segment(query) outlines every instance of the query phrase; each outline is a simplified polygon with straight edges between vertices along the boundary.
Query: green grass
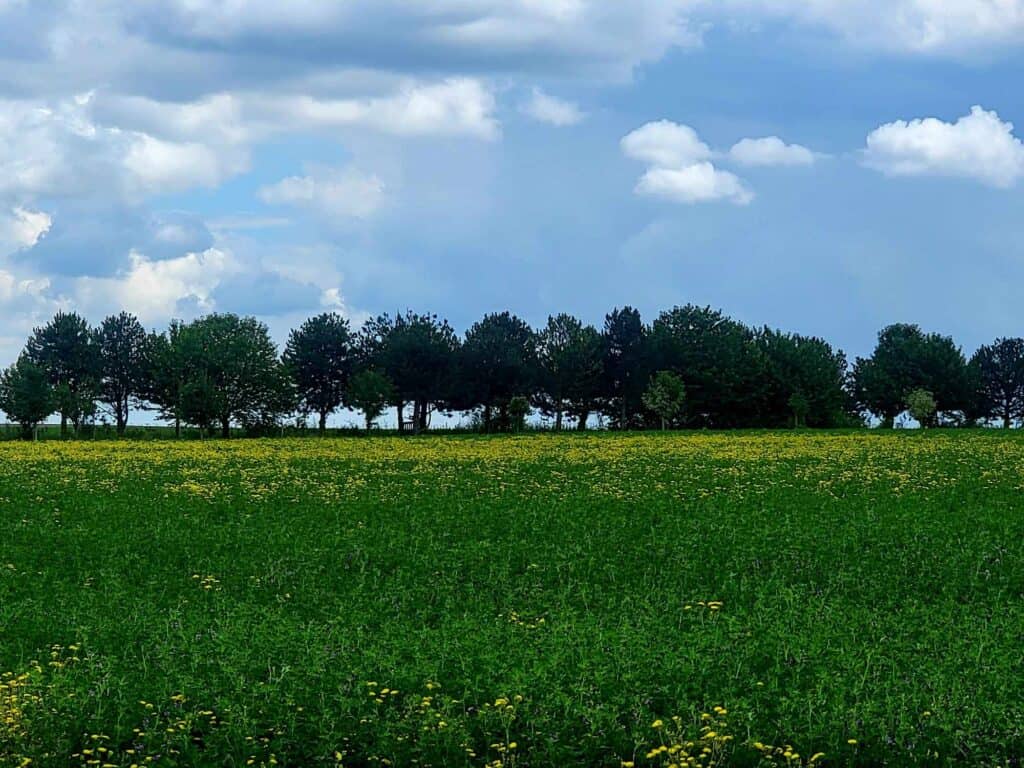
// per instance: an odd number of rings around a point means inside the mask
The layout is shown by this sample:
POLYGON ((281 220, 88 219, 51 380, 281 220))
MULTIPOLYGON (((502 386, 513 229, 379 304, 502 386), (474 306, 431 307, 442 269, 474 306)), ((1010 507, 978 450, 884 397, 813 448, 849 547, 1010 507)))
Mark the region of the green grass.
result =
POLYGON ((647 750, 691 740, 712 750, 699 764, 754 765, 766 760, 752 744, 793 745, 795 766, 824 751, 816 765, 1008 765, 1024 756, 1024 441, 1013 434, 937 431, 929 434, 533 435, 516 438, 330 439, 0 444, 0 674, 0 765, 160 765, 337 765, 570 766, 669 765, 676 757, 647 750), (9 675, 23 675, 13 701, 9 675), (702 722, 719 734, 701 741, 702 722))

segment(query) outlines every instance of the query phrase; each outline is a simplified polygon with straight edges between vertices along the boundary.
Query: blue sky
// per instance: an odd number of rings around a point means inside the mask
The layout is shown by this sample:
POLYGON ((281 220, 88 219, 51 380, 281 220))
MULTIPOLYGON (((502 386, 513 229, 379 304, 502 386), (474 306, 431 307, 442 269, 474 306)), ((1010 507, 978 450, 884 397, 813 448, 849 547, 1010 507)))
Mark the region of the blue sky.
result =
POLYGON ((153 327, 213 310, 256 314, 279 338, 308 315, 334 308, 359 321, 367 315, 408 308, 439 312, 461 330, 490 310, 511 309, 538 326, 552 312, 569 311, 597 325, 613 306, 637 305, 647 318, 678 303, 712 304, 747 322, 825 336, 853 356, 869 352, 878 328, 909 320, 955 336, 968 352, 999 335, 1024 335, 1024 224, 1021 215, 1024 150, 1012 123, 1024 124, 1021 82, 1024 0, 437 0, 428 4, 406 0, 144 0, 0 0, 0 363, 14 359, 28 331, 59 308, 76 309, 94 321, 124 307, 153 327))

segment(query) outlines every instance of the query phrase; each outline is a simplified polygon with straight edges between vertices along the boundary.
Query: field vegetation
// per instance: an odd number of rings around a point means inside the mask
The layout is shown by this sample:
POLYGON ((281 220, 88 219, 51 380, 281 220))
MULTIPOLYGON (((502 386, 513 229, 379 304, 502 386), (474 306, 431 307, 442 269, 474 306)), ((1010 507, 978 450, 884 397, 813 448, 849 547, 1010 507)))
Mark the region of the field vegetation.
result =
POLYGON ((405 766, 1016 765, 1024 754, 1022 438, 1000 431, 930 430, 923 432, 536 435, 513 437, 344 438, 225 441, 0 443, 0 766, 405 766))

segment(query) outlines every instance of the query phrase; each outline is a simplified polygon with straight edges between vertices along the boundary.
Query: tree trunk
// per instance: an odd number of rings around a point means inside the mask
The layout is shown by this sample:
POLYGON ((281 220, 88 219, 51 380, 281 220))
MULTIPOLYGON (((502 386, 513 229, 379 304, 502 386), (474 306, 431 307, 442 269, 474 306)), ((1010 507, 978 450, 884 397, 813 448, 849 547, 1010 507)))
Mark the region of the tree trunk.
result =
POLYGON ((62 411, 61 414, 61 419, 60 434, 63 439, 67 436, 67 430, 68 418, 66 413, 62 411))
POLYGON ((221 419, 221 437, 225 439, 230 437, 230 419, 226 417, 221 419))
POLYGON ((180 439, 181 435, 181 424, 180 417, 176 416, 174 421, 175 437, 176 439, 180 439))
POLYGON ((325 435, 326 431, 327 411, 321 409, 319 417, 319 423, 318 430, 321 437, 325 435))
POLYGON ((576 431, 586 431, 587 427, 587 421, 589 417, 589 411, 582 411, 577 418, 576 431))
POLYGON ((621 399, 619 429, 623 431, 626 427, 626 399, 624 393, 621 399))
POLYGON ((562 426, 563 414, 560 408, 556 413, 555 426, 555 431, 562 431, 562 426))
POLYGON ((667 423, 665 417, 661 416, 661 429, 662 431, 666 431, 667 427, 667 423))
POLYGON ((115 415, 117 424, 116 428, 118 437, 123 437, 125 433, 127 424, 127 413, 128 409, 127 402, 119 403, 116 407, 116 413, 115 415))
POLYGON ((483 412, 484 428, 484 433, 489 433, 491 430, 491 404, 485 404, 483 412))
POLYGON ((371 434, 373 419, 369 413, 366 413, 365 416, 366 422, 366 426, 367 434, 371 434))
POLYGON ((1011 421, 1011 416, 1008 408, 1005 408, 1003 415, 1003 429, 1009 429, 1011 421))
POLYGON ((429 406, 428 402, 425 400, 421 400, 419 407, 419 415, 417 425, 417 433, 425 432, 427 428, 427 418, 429 406))
POLYGON ((395 405, 397 413, 397 421, 399 433, 402 433, 404 430, 404 422, 405 424, 404 415, 404 402, 396 402, 395 405))

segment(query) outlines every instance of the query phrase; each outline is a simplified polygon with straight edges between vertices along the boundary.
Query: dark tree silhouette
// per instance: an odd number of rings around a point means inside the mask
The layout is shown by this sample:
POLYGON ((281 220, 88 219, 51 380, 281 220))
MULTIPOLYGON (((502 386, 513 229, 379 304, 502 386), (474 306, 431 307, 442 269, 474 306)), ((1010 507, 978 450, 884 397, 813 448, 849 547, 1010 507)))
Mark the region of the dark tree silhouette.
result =
POLYGON ((28 360, 46 372, 48 380, 54 389, 61 420, 61 435, 66 437, 69 420, 77 433, 83 420, 94 413, 98 382, 98 356, 92 333, 86 320, 75 313, 58 312, 51 321, 41 327, 34 329, 27 342, 25 352, 28 360))
POLYGON ((979 411, 982 416, 1001 420, 1004 428, 1009 428, 1014 421, 1024 417, 1024 338, 1000 338, 992 344, 980 347, 971 358, 970 366, 977 385, 979 411))
POLYGON ((147 334, 138 319, 129 313, 122 312, 105 318, 95 332, 94 339, 95 350, 98 357, 98 400, 109 408, 114 415, 117 435, 123 435, 127 426, 130 408, 145 394, 147 387, 147 334))
POLYGON ((325 313, 306 320, 299 328, 291 331, 282 358, 295 384, 302 409, 318 415, 318 428, 321 435, 325 434, 327 417, 342 405, 344 394, 355 365, 355 348, 347 319, 335 313, 325 313))
POLYGON ((507 430, 511 425, 508 410, 509 403, 513 397, 529 397, 534 391, 537 375, 537 357, 536 336, 527 323, 508 312, 488 314, 467 331, 461 354, 461 373, 469 402, 482 409, 484 431, 492 431, 496 426, 507 430), (497 425, 494 420, 495 408, 499 414, 497 425))

